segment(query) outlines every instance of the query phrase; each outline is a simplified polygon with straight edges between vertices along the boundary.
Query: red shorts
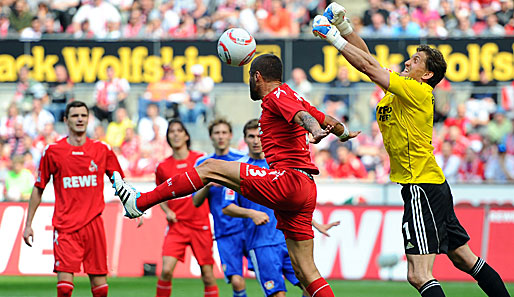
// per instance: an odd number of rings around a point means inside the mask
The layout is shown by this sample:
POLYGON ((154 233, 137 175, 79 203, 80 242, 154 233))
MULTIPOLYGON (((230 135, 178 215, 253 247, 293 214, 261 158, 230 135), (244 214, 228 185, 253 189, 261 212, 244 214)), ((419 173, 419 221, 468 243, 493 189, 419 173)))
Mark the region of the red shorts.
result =
POLYGON ((317 192, 315 183, 305 174, 293 169, 267 169, 245 163, 241 163, 240 170, 240 175, 241 181, 240 186, 242 195, 252 201, 267 207, 273 209, 277 220, 277 228, 283 231, 286 238, 290 238, 297 241, 311 239, 315 236, 312 229, 312 215, 316 205, 317 192))
POLYGON ((54 272, 63 272, 76 273, 81 271, 81 264, 83 264, 84 272, 88 274, 99 275, 106 275, 108 272, 107 265, 106 242, 103 220, 100 215, 86 225, 75 232, 69 233, 59 232, 54 229, 54 239, 53 244, 55 261, 54 266, 54 272))
POLYGON ((214 264, 212 247, 213 249, 213 237, 210 228, 204 230, 197 228, 190 227, 183 223, 178 222, 171 225, 164 240, 162 256, 170 256, 178 259, 179 261, 184 262, 185 251, 187 246, 191 246, 192 251, 199 265, 210 265, 214 264))

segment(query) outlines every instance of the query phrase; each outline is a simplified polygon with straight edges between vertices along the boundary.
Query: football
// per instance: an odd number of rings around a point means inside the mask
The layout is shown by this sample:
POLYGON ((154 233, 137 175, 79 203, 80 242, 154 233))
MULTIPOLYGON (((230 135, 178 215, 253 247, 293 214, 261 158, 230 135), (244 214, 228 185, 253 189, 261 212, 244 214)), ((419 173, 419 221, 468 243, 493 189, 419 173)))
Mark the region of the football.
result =
POLYGON ((250 62, 255 55, 256 51, 256 42, 252 35, 242 28, 232 28, 225 31, 219 38, 217 47, 218 49, 218 55, 222 61, 231 66, 242 66, 250 62))

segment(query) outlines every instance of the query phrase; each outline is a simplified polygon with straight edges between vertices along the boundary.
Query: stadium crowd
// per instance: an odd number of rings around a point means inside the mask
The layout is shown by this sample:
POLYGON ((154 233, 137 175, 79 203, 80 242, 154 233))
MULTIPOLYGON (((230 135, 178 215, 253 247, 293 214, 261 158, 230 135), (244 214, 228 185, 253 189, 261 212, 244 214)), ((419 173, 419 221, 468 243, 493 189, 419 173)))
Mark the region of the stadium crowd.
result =
MULTIPOLYGON (((215 38, 229 27, 242 27, 259 37, 296 37, 303 33, 311 37, 309 21, 323 10, 326 4, 324 0, 255 0, 251 1, 239 0, 94 0, 0 0, 0 37, 19 37, 23 40, 37 40, 43 37, 65 37, 107 39, 111 40, 131 38, 140 39, 215 38)), ((368 9, 361 15, 352 15, 351 18, 355 31, 366 38, 381 37, 459 37, 514 35, 513 0, 369 0, 368 9)))
MULTIPOLYGON (((153 180, 156 165, 171 153, 166 141, 167 119, 178 118, 200 129, 207 129, 206 121, 213 119, 211 94, 214 84, 211 79, 203 74, 203 66, 194 65, 194 80, 186 82, 177 81, 170 66, 164 65, 165 74, 162 80, 148 85, 145 92, 138 101, 138 111, 129 115, 125 102, 131 86, 125 79, 115 77, 114 72, 108 69, 108 79, 96 83, 93 93, 94 103, 91 107, 88 136, 105 142, 112 146, 126 175, 132 179, 153 180)), ((433 143, 435 155, 449 182, 481 183, 486 182, 505 183, 514 181, 514 117, 507 103, 514 90, 512 85, 502 87, 502 97, 500 103, 494 83, 489 81, 486 72, 481 71, 481 81, 475 83, 469 98, 457 104, 450 97, 452 85, 444 79, 435 89, 436 103, 433 143)), ((54 127, 62 125, 64 105, 74 99, 74 86, 62 65, 56 65, 57 82, 44 84, 31 79, 27 68, 21 68, 15 93, 5 115, 0 118, 0 182, 4 184, 4 195, 11 200, 28 199, 36 172, 37 164, 46 145, 54 142, 61 137, 54 127)), ((312 146, 312 157, 321 172, 320 177, 326 178, 369 181, 381 183, 388 183, 389 165, 388 157, 383 145, 381 134, 375 120, 372 124, 370 131, 347 143, 341 143, 334 137, 328 137, 319 144, 312 146)), ((350 116, 350 103, 359 99, 334 91, 347 89, 354 84, 348 81, 347 69, 342 66, 336 79, 330 86, 319 107, 328 114, 346 121, 350 116)), ((309 98, 312 87, 303 70, 298 68, 293 71, 288 84, 305 98, 309 98)), ((382 90, 377 88, 370 98, 370 113, 374 114, 377 99, 382 97, 382 90)), ((247 149, 240 142, 232 144, 243 150, 247 149)))

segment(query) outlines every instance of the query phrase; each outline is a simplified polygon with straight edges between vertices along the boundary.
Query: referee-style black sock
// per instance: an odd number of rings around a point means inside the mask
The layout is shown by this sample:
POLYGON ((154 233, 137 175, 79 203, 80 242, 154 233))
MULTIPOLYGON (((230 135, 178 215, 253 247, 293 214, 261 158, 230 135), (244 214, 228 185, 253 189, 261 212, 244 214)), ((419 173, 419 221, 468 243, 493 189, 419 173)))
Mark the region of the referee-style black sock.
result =
POLYGON ((472 269, 469 273, 478 283, 481 289, 490 297, 510 297, 508 292, 503 281, 498 273, 492 268, 482 259, 478 258, 477 262, 475 264, 472 269))
POLYGON ((419 289, 418 290, 422 297, 445 297, 445 295, 439 283, 436 279, 433 279, 427 282, 419 289))

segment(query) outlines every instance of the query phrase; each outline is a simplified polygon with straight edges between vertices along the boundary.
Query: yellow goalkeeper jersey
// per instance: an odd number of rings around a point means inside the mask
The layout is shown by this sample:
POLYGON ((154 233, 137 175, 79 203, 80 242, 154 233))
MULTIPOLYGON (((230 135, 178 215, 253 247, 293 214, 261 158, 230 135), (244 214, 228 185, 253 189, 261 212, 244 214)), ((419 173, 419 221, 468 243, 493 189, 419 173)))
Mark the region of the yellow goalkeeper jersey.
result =
POLYGON ((433 152, 434 148, 432 144, 434 102, 433 89, 429 84, 419 82, 409 77, 403 77, 396 73, 391 71, 389 88, 376 109, 376 116, 383 139, 385 148, 389 155, 391 171, 390 176, 391 181, 404 184, 409 183, 429 183, 440 184, 445 181, 444 174, 436 162, 433 152))

